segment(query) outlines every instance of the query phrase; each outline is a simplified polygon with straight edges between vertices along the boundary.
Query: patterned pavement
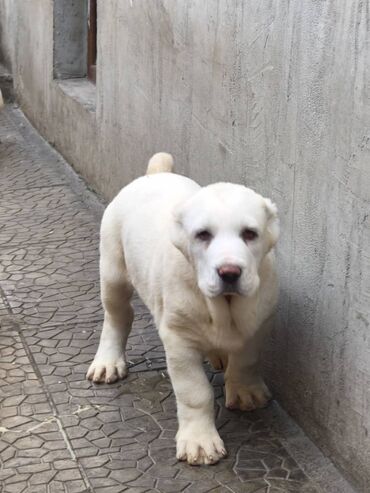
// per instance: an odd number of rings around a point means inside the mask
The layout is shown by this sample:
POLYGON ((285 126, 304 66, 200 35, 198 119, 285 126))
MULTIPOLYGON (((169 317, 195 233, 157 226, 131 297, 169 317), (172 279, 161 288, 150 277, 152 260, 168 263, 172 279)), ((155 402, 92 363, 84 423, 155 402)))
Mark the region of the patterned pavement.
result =
POLYGON ((303 470, 316 470, 309 462, 296 460, 288 445, 290 440, 276 425, 281 412, 275 402, 266 410, 250 413, 230 412, 223 405, 222 374, 206 369, 215 388, 217 424, 229 452, 228 458, 214 466, 192 467, 176 461, 174 439, 176 427, 175 401, 166 371, 163 349, 149 314, 138 298, 134 300, 136 316, 128 346, 129 378, 112 385, 95 385, 85 379, 86 370, 96 350, 102 321, 98 277, 98 239, 99 219, 102 209, 80 181, 69 171, 60 157, 39 139, 18 110, 8 107, 0 115, 0 491, 4 493, 84 493, 157 492, 314 493, 345 490, 323 488, 319 481, 313 481, 303 470))

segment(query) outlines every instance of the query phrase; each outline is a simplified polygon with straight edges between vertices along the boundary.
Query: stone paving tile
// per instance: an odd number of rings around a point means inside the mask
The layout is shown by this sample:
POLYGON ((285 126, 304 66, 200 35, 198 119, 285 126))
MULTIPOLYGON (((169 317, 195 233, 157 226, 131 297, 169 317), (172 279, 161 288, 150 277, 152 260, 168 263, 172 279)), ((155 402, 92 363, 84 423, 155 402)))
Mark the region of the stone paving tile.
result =
POLYGON ((93 222, 90 214, 84 210, 80 210, 72 205, 60 207, 60 203, 68 196, 68 192, 65 187, 32 188, 32 193, 27 196, 20 194, 20 199, 18 206, 12 207, 12 203, 7 201, 7 194, 5 193, 0 195, 0 206, 2 210, 0 217, 0 247, 5 247, 9 245, 19 245, 23 243, 39 245, 39 243, 60 240, 71 240, 88 238, 97 240, 98 236, 98 225, 93 222), (37 197, 43 198, 44 193, 53 194, 55 201, 59 206, 55 208, 51 205, 47 206, 46 203, 44 208, 40 205, 32 210, 32 206, 28 206, 30 210, 19 210, 19 206, 28 198, 28 201, 37 200, 37 197), (32 228, 30 228, 30 216, 32 216, 32 228))
POLYGON ((68 323, 77 320, 84 321, 100 319, 102 315, 99 299, 99 283, 90 281, 75 281, 72 283, 55 281, 55 284, 45 287, 36 286, 32 289, 26 285, 22 285, 17 287, 5 285, 4 291, 14 314, 18 316, 26 323, 37 327, 68 323))
POLYGON ((323 491, 313 484, 288 452, 273 425, 277 404, 255 413, 232 412, 224 408, 222 375, 205 366, 215 391, 217 424, 229 451, 228 457, 215 466, 193 468, 175 459, 176 408, 174 396, 166 370, 164 351, 150 316, 140 300, 134 297, 135 321, 128 343, 129 376, 126 380, 110 385, 95 385, 85 379, 85 373, 97 347, 102 321, 102 313, 99 298, 98 262, 98 221, 84 201, 69 185, 70 176, 63 175, 55 155, 44 146, 38 147, 27 134, 27 123, 9 107, 0 114, 0 444, 0 484, 4 493, 72 493, 169 492, 317 493, 323 491))
POLYGON ((96 281, 98 272, 97 260, 98 256, 98 247, 96 239, 86 238, 82 239, 51 241, 47 243, 29 244, 23 248, 19 246, 5 246, 1 248, 0 279, 4 285, 11 282, 17 287, 19 285, 42 286, 46 288, 56 281, 73 281, 85 280, 96 281))
MULTIPOLYGON (((41 375, 64 375, 73 380, 82 375, 82 381, 96 350, 100 336, 101 322, 82 322, 72 325, 60 325, 47 328, 26 328, 22 331, 38 365, 41 375)), ((146 371, 165 368, 165 355, 161 342, 149 316, 137 314, 134 322, 132 331, 127 344, 127 357, 131 372, 146 371)))
POLYGON ((42 491, 43 486, 48 485, 51 490, 58 491, 60 480, 57 460, 67 462, 69 471, 68 484, 70 492, 83 484, 83 490, 87 488, 80 467, 74 459, 74 454, 69 451, 65 438, 59 424, 59 419, 53 411, 48 396, 43 387, 43 383, 35 373, 34 368, 26 353, 24 345, 19 334, 16 330, 6 330, 6 324, 2 324, 0 334, 0 431, 1 435, 0 444, 0 484, 4 487, 0 490, 5 492, 42 491))
POLYGON ((67 177, 58 171, 56 166, 50 167, 47 159, 42 159, 28 143, 26 143, 20 131, 22 126, 27 124, 18 120, 14 120, 14 114, 7 109, 1 114, 0 157, 0 168, 1 172, 0 189, 0 196, 11 187, 10 189, 24 190, 28 191, 34 187, 40 187, 60 185, 68 182, 67 177))
POLYGON ((21 316, 23 322, 37 327, 68 323, 77 320, 82 321, 101 320, 102 316, 101 305, 99 299, 99 289, 97 259, 98 253, 97 240, 88 238, 79 240, 64 240, 28 245, 22 242, 20 246, 8 246, 0 249, 0 281, 3 291, 14 314, 21 316))
MULTIPOLYGON (((24 216, 28 214, 39 215, 45 215, 52 211, 55 213, 60 209, 64 215, 68 210, 71 214, 84 213, 86 218, 90 219, 92 227, 97 230, 99 226, 87 213, 87 211, 79 211, 83 203, 80 198, 73 193, 68 186, 64 185, 30 187, 29 189, 17 188, 8 188, 5 179, 0 183, 1 191, 0 201, 1 200, 0 218, 19 215, 24 216)), ((0 168, 2 171, 2 164, 0 164, 0 168)))
POLYGON ((17 331, 8 328, 5 333, 1 333, 0 344, 0 359, 1 363, 0 372, 0 389, 4 386, 27 382, 37 381, 37 378, 29 361, 23 344, 17 331))

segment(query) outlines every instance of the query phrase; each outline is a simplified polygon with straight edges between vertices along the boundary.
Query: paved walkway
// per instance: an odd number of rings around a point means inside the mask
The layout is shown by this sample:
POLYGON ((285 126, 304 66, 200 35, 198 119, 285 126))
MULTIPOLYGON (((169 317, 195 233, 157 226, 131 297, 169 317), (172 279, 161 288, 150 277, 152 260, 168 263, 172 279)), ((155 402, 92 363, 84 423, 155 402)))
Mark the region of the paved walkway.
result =
POLYGON ((165 368, 164 353, 148 312, 139 300, 135 300, 136 317, 129 345, 130 374, 127 380, 111 385, 95 385, 85 380, 85 373, 97 347, 102 318, 99 296, 98 269, 98 230, 102 206, 52 149, 40 139, 18 110, 8 106, 0 115, 0 453, 1 460, 0 489, 3 493, 72 493, 167 492, 320 493, 347 493, 352 490, 331 465, 275 404, 262 411, 250 413, 230 412, 223 407, 222 374, 209 372, 217 398, 217 422, 229 452, 228 458, 215 466, 193 467, 176 462, 174 440, 176 425, 175 402, 165 368))

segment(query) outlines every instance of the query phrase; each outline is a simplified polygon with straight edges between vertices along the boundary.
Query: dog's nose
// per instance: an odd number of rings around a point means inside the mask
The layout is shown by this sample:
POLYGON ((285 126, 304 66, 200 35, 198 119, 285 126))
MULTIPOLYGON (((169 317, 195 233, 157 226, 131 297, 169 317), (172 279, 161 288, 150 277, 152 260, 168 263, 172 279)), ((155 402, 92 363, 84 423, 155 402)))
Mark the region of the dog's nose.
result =
POLYGON ((241 274, 241 270, 238 266, 232 265, 223 265, 217 269, 218 274, 223 281, 230 284, 236 282, 239 278, 241 274))

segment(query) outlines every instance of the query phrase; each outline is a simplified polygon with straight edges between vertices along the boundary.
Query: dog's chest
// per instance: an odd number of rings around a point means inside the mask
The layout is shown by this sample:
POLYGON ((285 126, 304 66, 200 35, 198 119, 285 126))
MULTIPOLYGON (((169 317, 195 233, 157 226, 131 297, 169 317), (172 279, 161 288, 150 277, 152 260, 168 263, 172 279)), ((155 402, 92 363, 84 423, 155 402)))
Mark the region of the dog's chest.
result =
POLYGON ((217 350, 222 350, 226 352, 233 352, 242 349, 249 337, 255 333, 256 327, 255 304, 247 305, 244 303, 229 303, 224 299, 212 300, 206 301, 199 299, 191 298, 192 303, 181 304, 177 304, 165 313, 165 326, 175 328, 184 338, 192 342, 201 349, 206 352, 217 350), (191 310, 187 309, 190 305, 194 308, 191 310))
POLYGON ((227 352, 232 352, 240 350, 244 345, 246 340, 245 335, 234 322, 231 320, 229 324, 218 325, 217 323, 210 323, 207 327, 203 327, 202 333, 203 337, 203 343, 206 351, 219 350, 227 352))
POLYGON ((242 310, 238 307, 234 307, 227 303, 221 303, 219 304, 212 304, 209 308, 207 323, 203 322, 201 329, 202 338, 207 350, 222 350, 226 352, 232 352, 240 350, 244 346, 247 339, 256 332, 256 318, 254 312, 246 309, 242 310))

